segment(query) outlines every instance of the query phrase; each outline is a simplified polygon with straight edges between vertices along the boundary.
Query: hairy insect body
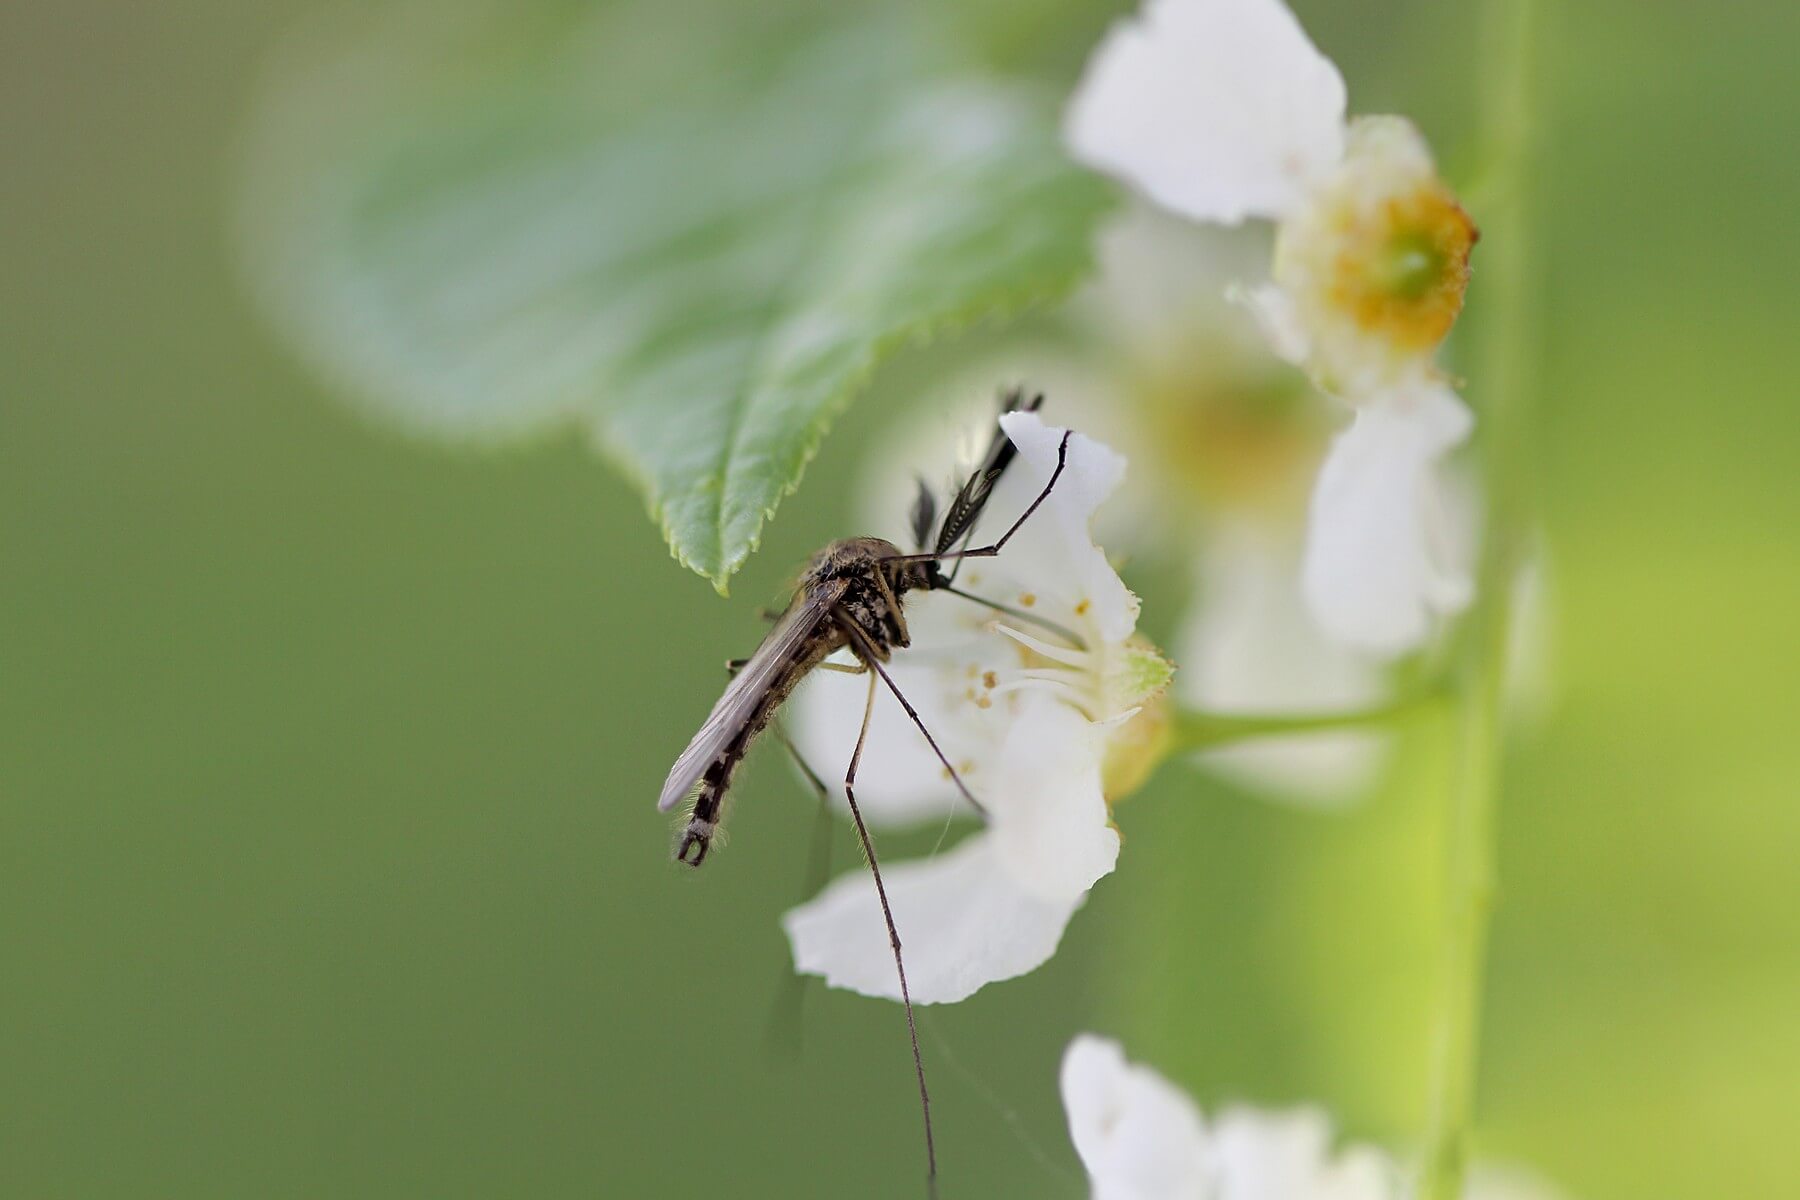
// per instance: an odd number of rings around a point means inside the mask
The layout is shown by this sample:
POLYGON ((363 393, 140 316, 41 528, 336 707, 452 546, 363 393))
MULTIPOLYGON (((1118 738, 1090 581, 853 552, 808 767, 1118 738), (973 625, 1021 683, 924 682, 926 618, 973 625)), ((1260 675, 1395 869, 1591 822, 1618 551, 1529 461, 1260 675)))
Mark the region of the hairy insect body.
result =
MULTIPOLYGON (((816 554, 802 580, 801 593, 827 589, 836 582, 846 585, 836 604, 836 625, 846 618, 855 623, 867 639, 857 639, 852 647, 859 655, 872 651, 879 660, 886 662, 893 648, 911 645, 902 612, 903 595, 915 588, 929 586, 923 564, 899 562, 904 553, 896 546, 880 538, 866 537, 835 542, 816 554)), ((852 635, 845 629, 838 645, 850 644, 852 635)))
POLYGON ((903 555, 895 545, 879 538, 855 538, 832 543, 814 556, 801 578, 792 602, 754 655, 738 673, 673 771, 663 792, 662 805, 667 808, 698 783, 693 806, 677 846, 676 859, 699 867, 720 825, 727 793, 740 762, 800 681, 835 651, 848 647, 859 657, 887 661, 893 648, 909 645, 900 598, 915 587, 930 586, 921 564, 893 561, 903 555))

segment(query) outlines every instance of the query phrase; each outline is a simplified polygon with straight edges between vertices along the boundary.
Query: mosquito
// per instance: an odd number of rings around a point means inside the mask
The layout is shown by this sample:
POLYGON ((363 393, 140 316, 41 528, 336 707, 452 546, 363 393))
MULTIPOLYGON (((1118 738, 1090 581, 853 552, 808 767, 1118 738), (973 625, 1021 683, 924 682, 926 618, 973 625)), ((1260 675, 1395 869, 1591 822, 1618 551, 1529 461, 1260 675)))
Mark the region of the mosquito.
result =
MULTIPOLYGON (((1052 492, 1066 465, 1070 433, 1062 435, 1055 467, 1041 492, 994 543, 971 548, 967 545, 995 487, 1017 453, 1004 431, 997 428, 983 459, 950 500, 939 521, 932 490, 921 481, 910 519, 917 552, 909 553, 882 538, 858 537, 833 542, 812 556, 787 607, 751 658, 726 663, 732 680, 668 775, 657 806, 664 812, 692 797, 692 809, 675 847, 676 860, 697 868, 704 862, 722 820, 726 796, 737 767, 802 679, 817 668, 869 675, 869 685, 859 734, 843 778, 845 799, 872 876, 896 966, 921 1103, 930 1184, 934 1187, 937 1170, 928 1092, 901 947, 872 840, 853 792, 879 681, 891 691, 943 765, 964 800, 982 816, 986 814, 886 668, 894 649, 911 645, 903 610, 905 596, 916 591, 945 591, 1027 621, 1033 616, 954 587, 962 560, 996 556, 1052 492), (846 648, 856 658, 854 666, 826 661, 846 648)), ((777 724, 776 733, 821 798, 828 790, 777 724)), ((1003 411, 1037 411, 1044 398, 1013 391, 1004 397, 1003 411)))

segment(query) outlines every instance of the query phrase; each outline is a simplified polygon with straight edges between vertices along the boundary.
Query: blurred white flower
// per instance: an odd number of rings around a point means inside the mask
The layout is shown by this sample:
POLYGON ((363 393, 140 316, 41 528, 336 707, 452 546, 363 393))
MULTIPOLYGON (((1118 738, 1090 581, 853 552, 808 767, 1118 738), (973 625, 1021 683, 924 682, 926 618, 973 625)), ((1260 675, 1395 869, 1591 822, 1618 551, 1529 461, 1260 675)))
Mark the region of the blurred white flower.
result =
POLYGON ((1085 1034, 1077 1037, 1066 1049, 1060 1069, 1060 1087, 1074 1146, 1090 1178, 1094 1200, 1212 1200, 1217 1169, 1215 1151, 1200 1111, 1188 1097, 1153 1070, 1127 1063, 1118 1043, 1085 1034))
POLYGON ((1134 200, 1126 204, 1100 228, 1095 241, 1096 271, 1074 302, 1086 322, 1105 330, 1112 340, 1128 347, 1134 359, 1152 359, 1185 353, 1196 336, 1230 345, 1237 355, 1259 364, 1268 356, 1265 337, 1253 315, 1227 295, 1231 284, 1259 270, 1267 258, 1267 246, 1245 231, 1193 223, 1174 216, 1153 205, 1134 200))
MULTIPOLYGON (((905 944, 911 996, 916 1003, 956 1002, 990 982, 1025 974, 1049 958, 1086 893, 1116 862, 1120 838, 1109 822, 1107 800, 1135 786, 1155 759, 1170 665, 1135 633, 1138 603, 1090 537, 1092 515, 1125 474, 1122 457, 1079 433, 1070 440, 1067 465, 1055 489, 995 559, 969 560, 957 586, 1025 614, 1012 617, 943 591, 914 596, 906 609, 914 646, 896 653, 889 671, 985 810, 985 826, 948 851, 919 861, 883 863, 883 875, 896 926, 905 944)), ((869 872, 858 868, 783 918, 798 970, 866 995, 898 999, 897 979, 869 872)), ((857 784, 858 802, 872 824, 972 814, 909 718, 883 693, 872 721, 857 784)), ((811 763, 848 755, 860 726, 865 682, 821 672, 794 700, 794 737, 811 763)), ((989 501, 983 531, 994 536, 1029 506, 1053 471, 1063 433, 1030 413, 1010 413, 1000 422, 1020 455, 989 501)))
POLYGON ((1257 289, 1255 306, 1278 348, 1328 382, 1328 390, 1359 399, 1423 368, 1456 319, 1465 289, 1475 228, 1439 176, 1423 139, 1406 119, 1388 116, 1346 120, 1345 84, 1334 65, 1317 51, 1281 0, 1148 0, 1139 19, 1119 22, 1094 54, 1070 105, 1065 133, 1076 157, 1135 185, 1153 200, 1192 220, 1232 225, 1251 215, 1278 222, 1272 282, 1257 289))
POLYGON ((1262 252, 1243 231, 1195 225, 1137 203, 1103 228, 1096 242, 1096 277, 1072 305, 1075 317, 1102 335, 1107 395, 1054 394, 1059 404, 1073 403, 1083 419, 1114 425, 1138 465, 1133 482, 1154 479, 1124 498, 1132 520, 1170 540, 1191 540, 1197 511, 1205 521, 1253 513, 1287 525, 1303 516, 1304 497, 1327 443, 1330 413, 1302 375, 1273 355, 1250 313, 1225 295, 1232 281, 1252 269, 1262 252))
MULTIPOLYGON (((1209 1122, 1188 1097, 1150 1068, 1127 1062, 1118 1043, 1084 1033, 1073 1040, 1065 1052, 1059 1077, 1071 1138, 1089 1176, 1094 1200, 1406 1200, 1412 1189, 1405 1173, 1386 1152, 1363 1143, 1334 1148, 1332 1126, 1323 1112, 1309 1107, 1276 1112, 1231 1106, 1209 1122)), ((1521 1172, 1476 1171, 1465 1193, 1470 1200, 1550 1200, 1548 1188, 1521 1172)))
POLYGON ((1127 1061, 1118 1043, 1084 1033, 1073 1040, 1063 1055, 1060 1082, 1071 1138, 1090 1178, 1094 1200, 1386 1200, 1399 1194, 1398 1174, 1386 1155, 1368 1146, 1352 1146, 1334 1154, 1329 1121, 1315 1109, 1268 1112, 1240 1107, 1227 1109, 1209 1122, 1190 1098, 1150 1068, 1127 1061))
MULTIPOLYGON (((1104 335, 1107 370, 1084 378, 1066 369, 1045 373, 1034 359, 1029 377, 1055 380, 1054 401, 1088 427, 1105 419, 1134 456, 1133 488, 1107 512, 1122 511, 1132 527, 1111 538, 1127 546, 1132 533, 1180 550, 1193 571, 1191 602, 1172 650, 1182 666, 1176 685, 1181 701, 1208 711, 1244 716, 1339 711, 1377 703, 1389 689, 1386 674, 1370 657, 1333 642, 1302 597, 1301 573, 1307 493, 1328 442, 1323 399, 1295 371, 1276 360, 1247 310, 1225 298, 1229 281, 1254 268, 1257 249, 1244 231, 1201 226, 1135 203, 1101 231, 1094 283, 1077 298, 1076 315, 1104 335)), ((1259 740, 1201 754, 1207 768, 1271 797, 1317 805, 1343 802, 1366 790, 1381 762, 1386 734, 1344 730, 1259 740)))
POLYGON ((1357 409, 1356 421, 1334 444, 1315 500, 1307 553, 1308 601, 1334 639, 1385 656, 1415 648, 1431 631, 1433 619, 1467 603, 1468 587, 1427 535, 1438 507, 1436 463, 1469 433, 1468 413, 1434 368, 1434 354, 1460 312, 1476 232, 1411 124, 1396 116, 1346 120, 1345 86, 1336 68, 1315 49, 1281 0, 1148 0, 1140 18, 1118 23, 1094 55, 1069 108, 1066 135, 1074 155, 1135 185, 1155 201, 1196 221, 1234 224, 1251 215, 1278 222, 1271 278, 1243 293, 1276 350, 1308 371, 1321 387, 1357 409))

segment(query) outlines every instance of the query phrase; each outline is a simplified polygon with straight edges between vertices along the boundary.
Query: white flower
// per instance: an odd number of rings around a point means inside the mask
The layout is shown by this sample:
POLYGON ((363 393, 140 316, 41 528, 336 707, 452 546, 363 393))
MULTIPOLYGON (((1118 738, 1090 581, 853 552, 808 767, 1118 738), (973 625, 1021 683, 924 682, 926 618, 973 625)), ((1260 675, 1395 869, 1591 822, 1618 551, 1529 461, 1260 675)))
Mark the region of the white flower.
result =
MULTIPOLYGON (((1300 579, 1306 492, 1328 441, 1323 402, 1295 372, 1276 361, 1244 308, 1225 299, 1229 282, 1253 267, 1254 246, 1245 232, 1184 222, 1138 203, 1100 233, 1096 283, 1081 299, 1121 353, 1121 396, 1089 396, 1086 405, 1136 417, 1132 438, 1140 526, 1154 519, 1166 527, 1166 537, 1195 551, 1192 602, 1173 650, 1183 666, 1177 685, 1182 700, 1206 711, 1244 715, 1342 711, 1377 702, 1388 684, 1377 665, 1329 638, 1303 599, 1300 579)), ((1264 794, 1316 805, 1347 801, 1368 787, 1386 739, 1378 734, 1346 730, 1253 741, 1203 754, 1205 767, 1264 794)), ((1058 393, 1059 402, 1081 404, 1081 396, 1058 393)))
POLYGON ((1069 108, 1066 135, 1075 156, 1136 185, 1155 201, 1195 221, 1233 224, 1253 215, 1278 222, 1273 286, 1259 292, 1258 309, 1278 333, 1274 341, 1349 396, 1361 396, 1426 364, 1460 309, 1475 229, 1439 176, 1426 145, 1411 124, 1400 117, 1345 119, 1345 86, 1335 67, 1316 50, 1281 0, 1148 0, 1139 20, 1119 22, 1095 54, 1069 108))
MULTIPOLYGON (((1091 515, 1123 478, 1124 460, 1097 442, 1075 434, 1057 487, 995 559, 969 561, 957 586, 1027 613, 1034 621, 1005 615, 942 591, 910 597, 905 611, 914 646, 896 653, 889 671, 986 811, 986 826, 947 851, 919 861, 883 863, 884 881, 905 952, 912 997, 918 1003, 957 1001, 991 982, 1032 971, 1053 953, 1068 921, 1094 883, 1114 868, 1120 842, 1107 813, 1107 797, 1129 786, 1152 752, 1157 715, 1143 710, 1168 683, 1170 667, 1134 633, 1139 605, 1090 538, 1091 515)), ((862 994, 898 999, 898 984, 871 878, 859 867, 783 918, 798 969, 862 994)), ((891 824, 972 814, 911 721, 883 688, 858 774, 857 799, 871 823, 891 824)), ((821 672, 794 700, 794 736, 811 763, 847 757, 857 735, 866 682, 821 672)), ((1054 469, 1062 432, 1029 413, 1011 413, 1001 420, 1020 457, 992 495, 980 533, 996 537, 1038 494, 1054 469)))
POLYGON ((1233 224, 1253 215, 1278 222, 1271 280, 1244 293, 1276 351, 1306 368, 1323 388, 1358 409, 1358 421, 1331 449, 1332 493, 1405 502, 1360 507, 1347 514, 1321 514, 1330 498, 1315 498, 1315 522, 1308 550, 1309 598, 1329 632, 1347 644, 1387 655, 1413 648, 1430 632, 1429 617, 1450 611, 1467 600, 1467 583, 1453 576, 1422 532, 1433 520, 1436 462, 1466 435, 1468 423, 1443 420, 1443 408, 1462 404, 1438 378, 1433 356, 1460 312, 1476 230, 1438 174, 1423 140, 1408 122, 1392 116, 1345 121, 1345 86, 1335 67, 1315 49, 1281 0, 1149 0, 1139 20, 1119 23, 1094 55, 1069 110, 1066 135, 1076 157, 1134 183, 1154 200, 1194 220, 1233 224), (1399 598, 1400 615, 1381 613, 1372 625, 1362 600, 1371 592, 1399 598), (1353 471, 1381 473, 1403 468, 1407 483, 1397 488, 1346 478, 1353 471), (1390 419, 1363 424, 1368 412, 1385 412, 1390 419))
MULTIPOLYGON (((1331 1124, 1323 1112, 1310 1108, 1273 1112, 1239 1106, 1225 1109, 1210 1123, 1188 1097, 1153 1070, 1127 1061, 1118 1043, 1084 1033, 1071 1042, 1062 1060, 1060 1083, 1072 1141, 1090 1177, 1093 1200, 1405 1200, 1412 1190, 1403 1170, 1381 1149, 1357 1143, 1334 1150, 1331 1124)), ((1467 1191, 1468 1200, 1548 1200, 1549 1189, 1519 1172, 1476 1171, 1467 1191)))
POLYGON ((1227 289, 1266 253, 1243 231, 1195 225, 1136 203, 1102 229, 1097 239, 1095 283, 1078 297, 1074 312, 1103 333, 1111 395, 1082 397, 1053 392, 1058 401, 1117 424, 1133 456, 1135 492, 1123 498, 1138 526, 1160 527, 1164 540, 1192 541, 1196 509, 1208 522, 1222 515, 1255 512, 1285 523, 1302 515, 1304 496, 1328 441, 1332 414, 1303 376, 1272 354, 1250 312, 1227 299, 1227 289))
POLYGON ((1272 282, 1255 289, 1251 305, 1279 353, 1310 370, 1327 390, 1355 401, 1374 400, 1392 384, 1432 373, 1432 357, 1461 312, 1476 230, 1447 185, 1442 182, 1421 135, 1404 117, 1360 117, 1347 128, 1347 156, 1321 175, 1305 202, 1284 215, 1278 227, 1272 282))

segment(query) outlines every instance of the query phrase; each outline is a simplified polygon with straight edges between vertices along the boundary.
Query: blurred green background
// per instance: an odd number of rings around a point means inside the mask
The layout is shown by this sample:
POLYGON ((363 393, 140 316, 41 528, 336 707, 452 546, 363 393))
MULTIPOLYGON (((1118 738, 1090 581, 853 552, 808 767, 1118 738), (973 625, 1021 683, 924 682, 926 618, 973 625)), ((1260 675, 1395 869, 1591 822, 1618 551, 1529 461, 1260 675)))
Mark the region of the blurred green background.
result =
MULTIPOLYGON (((772 755, 752 762, 728 851, 697 876, 673 866, 650 796, 795 562, 846 526, 863 447, 932 367, 921 354, 894 365, 841 427, 726 602, 670 560, 634 494, 573 443, 480 457, 407 444, 354 418, 285 355, 243 300, 227 242, 236 141, 262 58, 305 6, 280 0, 11 0, 0 17, 0 938, 0 1192, 8 1196, 916 1195, 917 1115, 898 1010, 842 994, 810 993, 798 1059, 766 1046, 787 959, 775 916, 799 895, 811 810, 772 755)), ((1552 547, 1557 685, 1548 718, 1523 733, 1509 762, 1480 1112, 1482 1151, 1525 1162, 1590 1200, 1800 1196, 1800 738, 1800 476, 1790 368, 1800 256, 1793 3, 1546 2, 1544 388, 1537 463, 1552 547)), ((1127 851, 1048 967, 925 1020, 949 1197, 1083 1195, 1054 1087, 1059 1050, 1078 1029, 1109 1031, 1203 1097, 1328 1103, 1351 1132, 1402 1141, 1419 1127, 1434 920, 1431 729, 1404 766, 1420 783, 1349 814, 1319 815, 1251 801, 1175 763, 1119 812, 1127 851)), ((1354 109, 1414 113, 1455 173, 1467 164, 1475 22, 1464 5, 1312 0, 1295 7, 1351 80, 1354 109)), ((988 0, 955 12, 996 63, 1066 86, 1116 5, 988 0)))

